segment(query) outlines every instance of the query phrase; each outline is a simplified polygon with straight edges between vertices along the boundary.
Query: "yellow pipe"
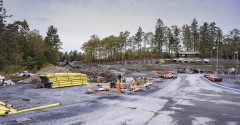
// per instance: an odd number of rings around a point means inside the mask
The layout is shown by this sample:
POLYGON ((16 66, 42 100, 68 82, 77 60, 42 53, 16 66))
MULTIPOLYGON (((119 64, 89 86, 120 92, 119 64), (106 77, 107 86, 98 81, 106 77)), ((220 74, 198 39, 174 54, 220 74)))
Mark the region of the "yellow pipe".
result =
POLYGON ((0 106, 0 110, 5 111, 13 112, 17 112, 17 110, 13 109, 8 109, 10 108, 0 106))
POLYGON ((49 108, 57 106, 60 106, 62 104, 60 103, 55 103, 57 104, 52 104, 50 105, 37 107, 28 109, 22 110, 15 112, 11 112, 8 114, 14 114, 26 112, 37 110, 46 109, 44 108, 49 108))
POLYGON ((5 107, 9 108, 10 109, 14 108, 13 107, 13 105, 8 104, 7 103, 5 107))
POLYGON ((4 102, 0 101, 0 105, 1 105, 5 106, 6 104, 4 102))
POLYGON ((5 102, 0 101, 0 105, 4 106, 8 108, 13 108, 13 106, 9 104, 3 103, 5 102))
POLYGON ((14 113, 18 111, 14 109, 10 109, 9 108, 10 112, 14 113))
POLYGON ((4 111, 0 110, 0 116, 4 116, 8 114, 8 111, 4 111))
POLYGON ((0 105, 0 110, 6 111, 10 111, 11 110, 5 107, 1 106, 0 105))
POLYGON ((8 109, 0 109, 0 111, 10 112, 10 110, 8 109))

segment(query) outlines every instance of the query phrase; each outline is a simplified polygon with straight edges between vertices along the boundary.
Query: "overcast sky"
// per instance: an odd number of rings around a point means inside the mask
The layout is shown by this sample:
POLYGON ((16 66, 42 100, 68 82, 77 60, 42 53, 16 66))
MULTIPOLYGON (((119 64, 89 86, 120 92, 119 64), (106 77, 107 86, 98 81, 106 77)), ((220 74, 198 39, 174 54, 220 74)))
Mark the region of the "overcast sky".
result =
POLYGON ((165 25, 169 26, 173 25, 177 25, 180 27, 185 24, 191 24, 193 18, 196 18, 200 26, 205 22, 216 22, 217 26, 220 26, 225 34, 234 28, 240 29, 240 0, 4 0, 4 6, 7 10, 7 14, 13 14, 12 18, 8 19, 9 22, 26 19, 28 21, 31 30, 35 29, 39 30, 41 35, 46 36, 46 31, 50 25, 57 27, 60 38, 63 43, 63 51, 77 50, 80 51, 81 45, 89 39, 92 34, 98 35, 101 39, 111 35, 119 35, 120 32, 128 30, 133 36, 137 31, 138 27, 141 26, 144 32, 154 31, 155 24, 158 18, 162 19, 165 25))

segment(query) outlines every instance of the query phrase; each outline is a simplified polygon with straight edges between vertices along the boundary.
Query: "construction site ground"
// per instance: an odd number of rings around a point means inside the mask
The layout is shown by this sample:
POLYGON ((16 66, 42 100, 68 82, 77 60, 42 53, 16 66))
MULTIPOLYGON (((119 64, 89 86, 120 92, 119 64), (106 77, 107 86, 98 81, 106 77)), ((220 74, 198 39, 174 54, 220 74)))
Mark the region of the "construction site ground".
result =
MULTIPOLYGON (((56 89, 49 89, 45 88, 41 89, 34 89, 31 84, 11 86, 0 88, 1 100, 11 104, 15 106, 15 109, 22 109, 56 103, 60 102, 62 105, 58 107, 18 114, 8 115, 4 117, 0 117, 0 124, 36 124, 47 125, 45 124, 88 125, 97 124, 112 125, 116 124, 121 125, 166 125, 177 124, 181 125, 196 124, 235 125, 240 125, 240 92, 226 89, 213 85, 203 78, 201 74, 179 74, 177 79, 164 80, 160 78, 154 78, 152 79, 154 86, 151 88, 142 92, 135 92, 117 93, 113 91, 109 92, 97 92, 94 94, 85 94, 88 87, 84 86, 71 87, 56 89)), ((93 89, 97 88, 96 83, 91 83, 93 89)), ((143 75, 149 75, 149 73, 137 73, 143 75)))

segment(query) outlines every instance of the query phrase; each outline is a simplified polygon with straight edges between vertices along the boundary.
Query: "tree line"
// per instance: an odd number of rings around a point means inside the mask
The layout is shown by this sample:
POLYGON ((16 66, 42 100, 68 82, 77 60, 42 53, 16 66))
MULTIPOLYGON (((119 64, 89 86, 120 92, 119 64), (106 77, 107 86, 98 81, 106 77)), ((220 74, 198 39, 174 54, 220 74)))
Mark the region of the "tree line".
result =
POLYGON ((6 22, 6 18, 11 18, 11 15, 8 15, 6 10, 3 6, 3 2, 4 1, 0 0, 0 71, 8 72, 12 72, 21 70, 26 69, 33 70, 37 70, 48 64, 57 64, 58 55, 61 55, 59 54, 59 50, 62 44, 57 33, 57 28, 53 26, 49 26, 48 31, 47 29, 46 37, 44 38, 40 35, 38 30, 30 30, 28 22, 26 20, 20 21, 15 21, 12 23, 8 23, 6 22))
POLYGON ((131 59, 142 59, 163 58, 167 58, 176 57, 177 53, 181 51, 199 51, 201 58, 216 58, 216 49, 218 46, 219 52, 219 57, 226 59, 233 59, 235 52, 240 51, 240 29, 234 29, 224 36, 221 27, 217 26, 215 22, 205 22, 200 27, 195 17, 190 25, 186 24, 181 27, 174 25, 169 27, 165 25, 161 19, 158 19, 156 23, 154 32, 144 32, 141 27, 138 28, 136 33, 131 36, 129 31, 122 32, 117 36, 112 35, 101 39, 95 34, 91 36, 89 40, 85 42, 82 46, 83 53, 81 53, 82 59, 88 61, 113 61, 131 59))
POLYGON ((31 30, 27 20, 19 21, 15 21, 7 24, 6 19, 11 17, 3 6, 3 1, 0 0, 0 71, 9 72, 17 71, 25 69, 33 70, 37 70, 49 64, 56 65, 58 61, 80 61, 95 62, 118 61, 130 59, 143 59, 166 58, 176 57, 176 54, 180 51, 199 51, 202 58, 216 58, 216 47, 219 47, 219 58, 232 59, 236 57, 235 52, 240 51, 240 29, 234 29, 224 36, 221 29, 215 22, 205 22, 201 25, 199 25, 195 17, 190 25, 186 24, 180 27, 176 25, 173 25, 169 27, 165 25, 161 19, 158 19, 155 25, 155 31, 151 32, 146 32, 139 26, 135 33, 132 34, 128 31, 121 32, 116 36, 113 35, 100 39, 95 33, 83 44, 81 48, 84 52, 80 52, 76 50, 64 53, 59 51, 61 48, 62 43, 57 32, 57 28, 53 26, 49 26, 45 37, 41 36, 38 30, 31 30))

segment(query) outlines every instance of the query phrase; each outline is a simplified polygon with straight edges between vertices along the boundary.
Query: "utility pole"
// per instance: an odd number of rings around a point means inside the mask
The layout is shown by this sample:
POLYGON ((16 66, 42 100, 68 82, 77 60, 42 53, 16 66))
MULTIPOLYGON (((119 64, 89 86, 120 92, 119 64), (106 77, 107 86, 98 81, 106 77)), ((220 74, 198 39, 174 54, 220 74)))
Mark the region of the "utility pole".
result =
POLYGON ((216 63, 216 73, 218 76, 218 41, 217 43, 217 51, 216 60, 217 58, 216 63))
POLYGON ((236 61, 237 59, 236 71, 236 75, 238 75, 238 51, 234 53, 237 54, 236 61))
POLYGON ((239 80, 238 77, 238 51, 236 51, 235 54, 237 54, 236 61, 237 59, 236 72, 236 78, 237 76, 236 80, 237 84, 239 80))

